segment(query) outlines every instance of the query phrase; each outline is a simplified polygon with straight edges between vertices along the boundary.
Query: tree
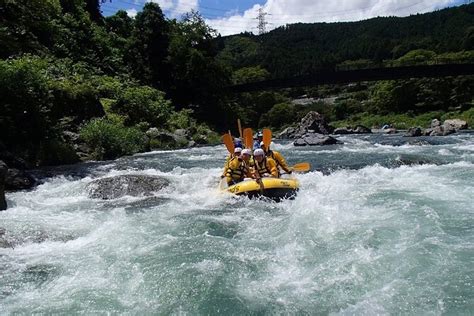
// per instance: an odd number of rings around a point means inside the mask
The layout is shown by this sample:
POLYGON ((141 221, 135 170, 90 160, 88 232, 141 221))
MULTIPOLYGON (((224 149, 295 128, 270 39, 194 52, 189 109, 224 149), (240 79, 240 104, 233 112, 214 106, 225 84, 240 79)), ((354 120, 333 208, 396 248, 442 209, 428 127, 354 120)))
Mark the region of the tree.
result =
POLYGON ((149 2, 145 4, 143 10, 136 15, 129 52, 130 53, 126 56, 132 75, 143 83, 159 88, 165 87, 166 83, 169 79, 169 68, 166 60, 170 40, 169 35, 169 22, 166 20, 162 11, 158 4, 149 2))

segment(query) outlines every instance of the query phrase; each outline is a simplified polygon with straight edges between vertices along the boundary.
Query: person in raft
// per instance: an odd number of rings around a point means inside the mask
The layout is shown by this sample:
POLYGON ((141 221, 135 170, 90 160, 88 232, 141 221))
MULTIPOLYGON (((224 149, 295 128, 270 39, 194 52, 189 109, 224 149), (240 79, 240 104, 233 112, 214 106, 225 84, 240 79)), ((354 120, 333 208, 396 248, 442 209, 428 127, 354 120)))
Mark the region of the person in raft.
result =
POLYGON ((263 177, 273 177, 277 178, 279 177, 279 173, 276 162, 271 158, 265 156, 265 152, 261 149, 256 149, 255 151, 254 149, 255 171, 259 173, 258 174, 260 178, 263 177))
POLYGON ((258 132, 254 137, 254 141, 253 148, 256 149, 260 148, 260 145, 263 139, 263 134, 262 132, 258 132))
POLYGON ((231 160, 236 158, 240 157, 242 150, 242 148, 240 147, 235 147, 234 152, 233 154, 229 154, 226 158, 222 175, 221 174, 221 178, 224 178, 228 169, 229 164, 231 160))
POLYGON ((272 150, 270 148, 265 148, 265 145, 262 141, 260 144, 261 149, 265 150, 266 156, 271 158, 276 162, 277 166, 277 168, 282 169, 287 173, 291 175, 292 171, 291 167, 289 167, 284 158, 278 151, 272 150))
POLYGON ((227 183, 230 186, 237 183, 243 181, 247 177, 253 177, 250 171, 251 163, 250 158, 252 153, 250 149, 243 149, 240 156, 230 160, 228 165, 227 170, 225 175, 227 183))
POLYGON ((240 138, 234 138, 234 145, 235 147, 239 147, 242 148, 243 146, 242 142, 240 138))

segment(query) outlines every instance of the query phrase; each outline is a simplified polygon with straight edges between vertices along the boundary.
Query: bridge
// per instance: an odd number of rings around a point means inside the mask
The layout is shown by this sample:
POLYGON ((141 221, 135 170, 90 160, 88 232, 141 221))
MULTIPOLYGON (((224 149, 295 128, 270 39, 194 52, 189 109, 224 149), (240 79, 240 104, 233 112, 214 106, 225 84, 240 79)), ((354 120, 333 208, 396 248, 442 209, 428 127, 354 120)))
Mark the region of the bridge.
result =
POLYGON ((452 76, 474 75, 474 64, 440 64, 436 65, 429 65, 390 67, 351 70, 322 70, 310 75, 306 75, 289 78, 267 80, 263 81, 234 85, 229 87, 231 91, 239 93, 245 92, 296 87, 313 86, 327 84, 338 84, 368 81, 393 80, 415 78, 434 78, 452 76))

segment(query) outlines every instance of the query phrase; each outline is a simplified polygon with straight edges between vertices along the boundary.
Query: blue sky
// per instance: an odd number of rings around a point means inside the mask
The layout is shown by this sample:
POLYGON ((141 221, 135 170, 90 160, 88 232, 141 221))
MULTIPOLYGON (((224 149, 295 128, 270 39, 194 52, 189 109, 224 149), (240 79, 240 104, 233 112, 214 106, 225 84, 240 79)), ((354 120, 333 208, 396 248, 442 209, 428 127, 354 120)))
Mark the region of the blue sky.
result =
POLYGON ((235 34, 244 31, 257 32, 257 18, 260 7, 267 14, 265 17, 266 29, 269 30, 285 24, 300 22, 310 23, 315 22, 325 22, 354 21, 379 16, 406 16, 412 14, 428 12, 445 7, 458 5, 469 2, 468 0, 335 0, 331 1, 325 0, 113 0, 102 4, 103 14, 107 16, 113 14, 120 9, 127 11, 131 17, 141 10, 146 1, 157 2, 169 18, 178 18, 192 9, 199 11, 209 25, 223 35, 235 34))

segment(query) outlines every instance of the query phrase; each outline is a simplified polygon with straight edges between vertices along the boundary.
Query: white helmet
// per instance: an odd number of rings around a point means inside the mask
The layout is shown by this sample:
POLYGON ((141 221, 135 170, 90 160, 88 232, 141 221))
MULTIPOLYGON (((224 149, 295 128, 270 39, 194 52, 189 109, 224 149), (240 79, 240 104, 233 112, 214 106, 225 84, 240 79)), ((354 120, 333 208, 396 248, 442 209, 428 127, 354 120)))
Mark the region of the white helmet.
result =
POLYGON ((242 148, 238 147, 235 147, 234 152, 235 153, 241 153, 242 152, 242 148))
POLYGON ((265 154, 263 150, 264 149, 259 149, 261 148, 254 150, 254 156, 264 156, 265 154))
POLYGON ((241 153, 243 155, 250 155, 252 154, 251 150, 246 148, 247 149, 243 149, 241 153))

